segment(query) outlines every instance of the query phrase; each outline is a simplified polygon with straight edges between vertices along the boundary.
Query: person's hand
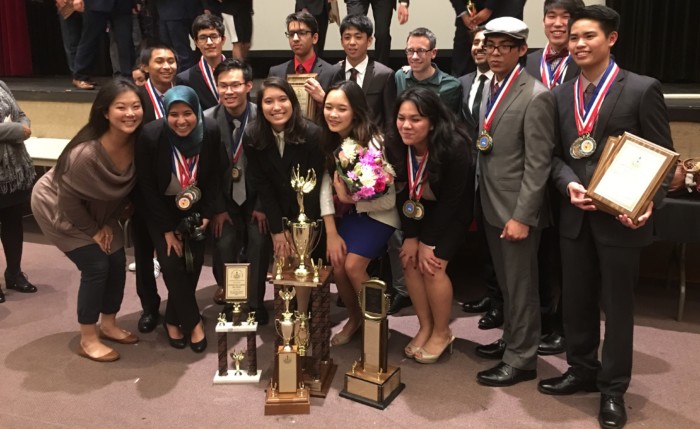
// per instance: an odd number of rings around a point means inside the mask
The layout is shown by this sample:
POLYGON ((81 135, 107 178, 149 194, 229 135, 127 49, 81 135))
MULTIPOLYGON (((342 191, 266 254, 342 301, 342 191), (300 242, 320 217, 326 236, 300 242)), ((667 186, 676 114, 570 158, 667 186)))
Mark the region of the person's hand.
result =
POLYGON ((313 78, 308 78, 304 85, 304 88, 314 101, 318 103, 323 103, 324 98, 325 96, 325 92, 321 85, 317 80, 313 78))
POLYGON ((465 27, 469 28, 471 29, 473 17, 471 17, 467 12, 460 17, 465 27))
POLYGON ((223 212, 214 215, 212 221, 211 220, 212 226, 212 235, 216 238, 220 238, 223 231, 223 227, 225 223, 229 223, 229 224, 233 225, 233 222, 228 212, 223 212))
POLYGON ((164 237, 166 241, 166 254, 169 258, 170 255, 173 250, 178 257, 182 257, 183 253, 183 246, 182 242, 178 236, 172 231, 164 233, 164 237))
POLYGON ((352 198, 349 193, 346 185, 339 176, 337 170, 334 174, 333 185, 337 196, 339 201, 346 204, 350 204, 354 205, 355 201, 352 198))
POLYGON ((258 211, 253 210, 251 217, 251 224, 257 224, 259 232, 264 235, 268 233, 269 227, 267 219, 265 213, 258 211))
POLYGON ((402 266, 405 270, 411 263, 412 268, 417 268, 418 260, 418 253, 419 243, 417 238, 406 238, 401 247, 400 254, 400 258, 402 266))
POLYGON ((274 253, 277 258, 284 258, 288 257, 291 253, 291 248, 288 241, 285 232, 280 232, 282 233, 272 234, 273 245, 274 253))
POLYGON ((84 4, 83 0, 73 0, 73 9, 77 12, 84 12, 84 4))
POLYGON ((503 230, 499 238, 511 241, 520 241, 528 237, 529 231, 529 225, 520 222, 514 219, 510 219, 505 225, 503 230))
POLYGON ((637 224, 633 223, 631 219, 626 215, 619 215, 617 218, 623 225, 631 229, 637 229, 643 227, 652 214, 653 207, 654 203, 651 201, 645 212, 637 220, 637 224))
POLYGON ((489 20, 491 16, 492 12, 489 8, 484 8, 471 18, 471 24, 470 29, 473 30, 480 25, 489 20))
POLYGON ((56 0, 56 7, 59 9, 63 8, 67 4, 67 0, 56 0))
POLYGON ((341 265, 346 257, 347 251, 346 243, 338 233, 334 232, 327 235, 327 259, 330 260, 333 265, 341 265))
POLYGON ((113 238, 113 233, 111 227, 108 225, 104 225, 92 238, 99 246, 102 251, 108 254, 111 252, 111 245, 113 238))
POLYGON ((27 139, 31 136, 32 133, 30 128, 24 125, 22 125, 24 136, 25 141, 27 139))
POLYGON ((571 204, 583 210, 588 211, 593 211, 597 210, 596 206, 593 204, 592 199, 585 196, 587 191, 585 187, 579 183, 570 182, 567 187, 570 197, 571 204))
POLYGON ((434 251, 434 246, 429 246, 421 242, 420 241, 418 248, 418 266, 422 274, 428 274, 434 277, 436 269, 441 269, 442 265, 441 261, 435 256, 434 251))
POLYGON ((408 21, 409 17, 409 13, 408 8, 405 4, 401 3, 399 3, 397 10, 397 17, 400 25, 404 24, 408 21))

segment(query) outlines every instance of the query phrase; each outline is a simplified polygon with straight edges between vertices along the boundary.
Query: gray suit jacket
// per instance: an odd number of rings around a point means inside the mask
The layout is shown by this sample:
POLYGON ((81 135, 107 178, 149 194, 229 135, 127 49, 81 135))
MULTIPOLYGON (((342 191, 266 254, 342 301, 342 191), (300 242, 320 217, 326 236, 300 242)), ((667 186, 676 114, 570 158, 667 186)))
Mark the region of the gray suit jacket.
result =
MULTIPOLYGON (((479 184, 484 220, 494 227, 502 228, 511 218, 535 228, 546 227, 549 223, 549 212, 545 194, 551 166, 551 158, 555 140, 554 122, 555 114, 554 96, 545 86, 523 71, 516 80, 495 114, 490 133, 493 138, 493 150, 488 154, 479 154, 479 184)), ((481 110, 480 130, 483 130, 483 121, 489 94, 489 86, 485 86, 481 110)))

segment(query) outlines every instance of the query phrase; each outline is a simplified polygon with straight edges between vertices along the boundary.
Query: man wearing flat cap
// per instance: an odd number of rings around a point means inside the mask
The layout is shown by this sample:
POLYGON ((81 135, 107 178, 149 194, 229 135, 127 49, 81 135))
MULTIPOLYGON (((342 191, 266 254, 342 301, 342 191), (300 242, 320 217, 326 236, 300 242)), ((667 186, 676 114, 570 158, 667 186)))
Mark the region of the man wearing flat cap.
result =
POLYGON ((537 253, 541 231, 549 222, 549 210, 545 195, 555 138, 554 131, 555 104, 553 96, 543 84, 525 72, 519 61, 527 54, 528 28, 523 21, 509 16, 491 20, 485 27, 485 49, 489 66, 494 76, 484 90, 480 112, 480 132, 475 143, 479 152, 477 169, 479 198, 484 221, 484 229, 500 287, 504 297, 505 322, 502 339, 490 344, 477 347, 476 351, 479 356, 501 360, 495 367, 478 373, 477 380, 480 384, 491 386, 507 386, 536 378, 537 350, 540 337, 540 319, 538 285, 537 253))

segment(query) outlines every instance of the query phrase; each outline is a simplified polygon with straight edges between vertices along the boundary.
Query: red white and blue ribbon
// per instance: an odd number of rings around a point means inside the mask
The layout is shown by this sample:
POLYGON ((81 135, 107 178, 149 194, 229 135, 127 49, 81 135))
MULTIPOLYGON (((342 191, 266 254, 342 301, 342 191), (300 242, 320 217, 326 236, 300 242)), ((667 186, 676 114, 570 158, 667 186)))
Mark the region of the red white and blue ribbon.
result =
POLYGON ((418 163, 417 159, 412 147, 409 147, 407 153, 408 176, 409 198, 414 201, 419 201, 422 195, 424 189, 423 185, 425 182, 425 175, 429 153, 427 149, 424 157, 420 163, 418 163))
POLYGON ((582 83, 582 76, 579 76, 574 84, 575 118, 578 135, 582 136, 590 134, 598 118, 600 108, 616 77, 619 72, 619 68, 615 62, 611 59, 608 66, 601 78, 600 81, 587 105, 584 105, 584 89, 582 83))
MULTIPOLYGON (((198 65, 204 78, 205 83, 210 90, 218 103, 219 100, 219 96, 214 77, 213 70, 206 61, 204 57, 201 57, 198 65)), ((222 55, 222 61, 226 57, 222 55)))
POLYGON ((173 162, 176 176, 178 179, 183 189, 195 184, 198 171, 198 166, 199 154, 189 158, 184 158, 177 148, 173 147, 173 162))
POLYGON ((147 92, 149 98, 154 108, 155 115, 156 119, 162 118, 165 114, 162 98, 156 90, 149 77, 146 83, 145 88, 147 92))
POLYGON ((554 69, 550 68, 550 64, 546 60, 548 52, 551 52, 551 48, 548 42, 541 58, 540 70, 542 83, 548 87, 548 89, 552 89, 563 82, 566 71, 571 58, 570 53, 565 57, 561 58, 557 65, 554 69))
MULTIPOLYGON (((509 91, 515 81, 519 76, 523 69, 521 65, 517 64, 515 68, 510 73, 499 88, 494 101, 490 97, 487 103, 484 122, 484 129, 487 133, 490 132, 492 123, 499 106, 509 91)), ((494 75, 493 79, 495 79, 494 75)))

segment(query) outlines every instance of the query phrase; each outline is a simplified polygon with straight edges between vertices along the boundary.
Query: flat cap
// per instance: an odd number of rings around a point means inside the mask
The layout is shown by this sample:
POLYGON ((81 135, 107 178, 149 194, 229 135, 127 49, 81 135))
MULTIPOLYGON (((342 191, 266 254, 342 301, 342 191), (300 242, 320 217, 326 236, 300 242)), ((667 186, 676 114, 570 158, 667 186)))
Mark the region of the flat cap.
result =
POLYGON ((529 30, 525 22, 513 17, 499 17, 488 22, 485 26, 485 30, 484 35, 495 34, 503 34, 513 38, 526 41, 529 33, 529 30))

